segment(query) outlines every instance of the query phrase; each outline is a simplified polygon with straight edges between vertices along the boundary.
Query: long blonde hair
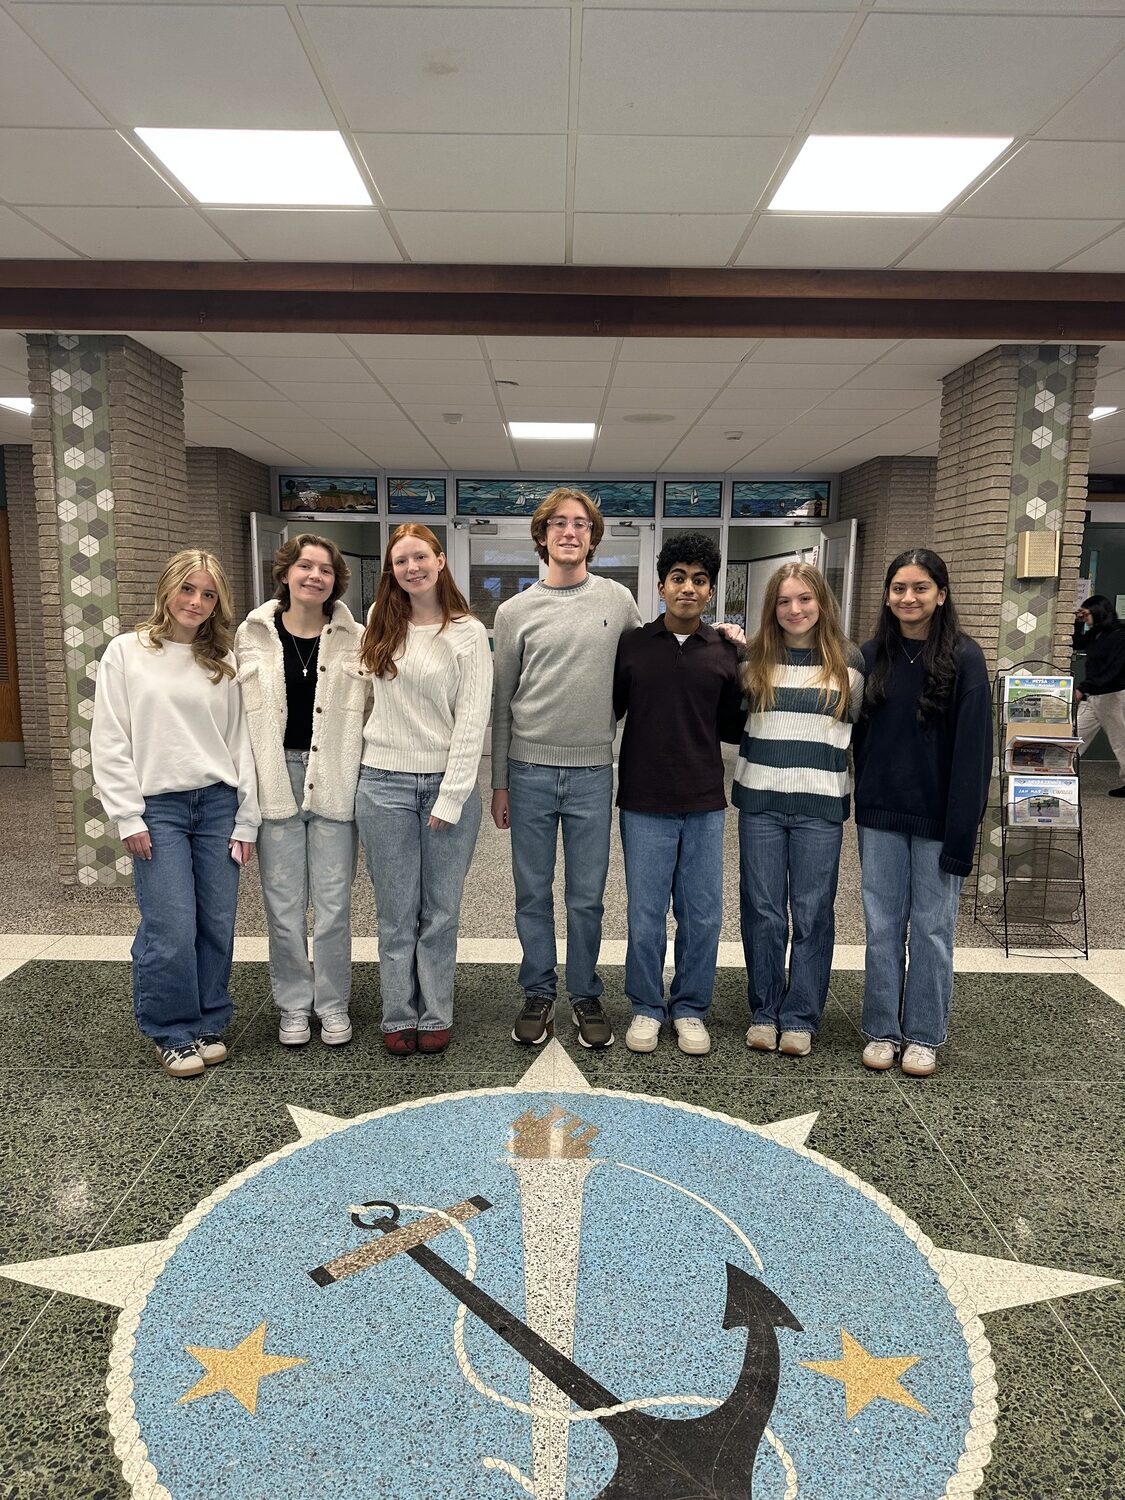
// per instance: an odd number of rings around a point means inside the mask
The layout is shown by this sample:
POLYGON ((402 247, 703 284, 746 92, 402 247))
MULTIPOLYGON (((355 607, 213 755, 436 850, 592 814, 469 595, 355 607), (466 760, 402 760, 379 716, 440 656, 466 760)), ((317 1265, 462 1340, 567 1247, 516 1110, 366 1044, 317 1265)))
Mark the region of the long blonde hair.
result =
MULTIPOLYGON (((393 548, 401 539, 412 538, 422 541, 440 559, 444 554, 437 536, 427 526, 411 522, 398 525, 389 538, 378 589, 360 644, 360 660, 375 677, 393 679, 399 674, 394 658, 400 653, 406 640, 411 614, 411 600, 394 577, 392 556, 393 548)), ((436 597, 442 613, 441 631, 452 622, 470 615, 468 603, 454 582, 447 566, 439 573, 436 586, 436 597)))
POLYGON ((210 674, 213 684, 235 676, 234 666, 225 659, 232 649, 233 598, 228 579, 217 557, 212 553, 198 549, 186 549, 175 554, 166 565, 157 584, 152 616, 136 627, 138 633, 145 632, 147 647, 161 651, 163 641, 173 637, 174 622, 168 607, 169 598, 177 592, 191 573, 204 570, 212 577, 218 598, 212 614, 198 629, 191 643, 192 653, 198 665, 210 674))
POLYGON ((809 563, 793 562, 780 566, 768 581, 762 606, 760 628, 749 643, 742 676, 743 686, 752 711, 768 712, 773 708, 776 698, 778 670, 787 664, 785 637, 777 618, 777 601, 782 584, 794 578, 806 586, 816 599, 819 617, 811 635, 810 646, 820 657, 819 670, 811 681, 821 688, 825 708, 832 706, 833 718, 843 720, 848 716, 851 686, 846 651, 848 643, 841 628, 836 600, 823 575, 809 563))

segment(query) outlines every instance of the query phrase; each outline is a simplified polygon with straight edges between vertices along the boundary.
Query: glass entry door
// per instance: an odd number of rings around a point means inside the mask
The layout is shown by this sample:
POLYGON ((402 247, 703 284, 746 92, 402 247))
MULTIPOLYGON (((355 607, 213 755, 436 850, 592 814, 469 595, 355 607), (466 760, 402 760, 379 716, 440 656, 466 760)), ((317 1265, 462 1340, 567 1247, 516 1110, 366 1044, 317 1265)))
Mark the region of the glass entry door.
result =
MULTIPOLYGON (((819 563, 820 569, 836 597, 839 606, 842 628, 845 635, 851 635, 857 524, 856 518, 823 525, 821 552, 819 563)), ((856 628, 864 632, 869 622, 859 621, 856 628)))
POLYGON ((275 517, 252 511, 250 517, 253 591, 253 606, 258 607, 273 596, 272 566, 275 552, 288 538, 288 527, 286 523, 275 517))

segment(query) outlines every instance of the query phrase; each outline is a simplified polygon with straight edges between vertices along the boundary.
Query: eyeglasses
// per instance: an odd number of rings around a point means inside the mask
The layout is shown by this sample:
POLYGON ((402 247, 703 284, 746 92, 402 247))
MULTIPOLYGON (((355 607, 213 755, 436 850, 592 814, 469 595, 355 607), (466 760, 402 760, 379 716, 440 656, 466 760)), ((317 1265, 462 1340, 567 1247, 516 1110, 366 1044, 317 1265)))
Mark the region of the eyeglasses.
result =
POLYGON ((572 529, 577 535, 590 531, 592 523, 588 518, 572 518, 553 516, 548 519, 547 528, 557 533, 572 529))

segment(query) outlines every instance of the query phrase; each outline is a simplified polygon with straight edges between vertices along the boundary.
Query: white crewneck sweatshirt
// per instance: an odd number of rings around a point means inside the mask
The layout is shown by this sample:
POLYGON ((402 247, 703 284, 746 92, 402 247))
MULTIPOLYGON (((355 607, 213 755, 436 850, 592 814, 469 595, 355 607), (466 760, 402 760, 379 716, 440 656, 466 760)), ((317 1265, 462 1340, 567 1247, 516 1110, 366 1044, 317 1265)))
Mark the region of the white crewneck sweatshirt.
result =
POLYGON ((131 631, 112 639, 99 663, 90 743, 96 789, 108 816, 116 822, 121 839, 145 831, 144 804, 146 796, 197 789, 220 782, 238 790, 238 808, 232 838, 254 843, 260 821, 254 762, 237 680, 224 678, 216 685, 194 659, 190 645, 164 641, 157 651, 146 646, 147 636, 131 631))

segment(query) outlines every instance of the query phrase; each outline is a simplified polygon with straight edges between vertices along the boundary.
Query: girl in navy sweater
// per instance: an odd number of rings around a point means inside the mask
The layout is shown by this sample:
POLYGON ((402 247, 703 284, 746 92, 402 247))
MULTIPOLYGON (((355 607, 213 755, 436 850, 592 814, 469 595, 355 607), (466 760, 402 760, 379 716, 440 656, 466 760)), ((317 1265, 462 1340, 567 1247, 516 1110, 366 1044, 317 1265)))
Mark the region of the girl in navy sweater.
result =
POLYGON ((981 648, 959 628, 944 561, 929 549, 913 549, 896 556, 887 570, 881 615, 874 636, 861 648, 867 669, 864 710, 855 734, 855 812, 858 828, 867 947, 862 1029, 868 1040, 862 1060, 870 1069, 889 1070, 902 1050, 902 1070, 911 1076, 928 1077, 937 1067, 936 1050, 947 1038, 953 977, 953 933, 963 881, 970 872, 992 769, 992 708, 989 678, 981 648))

